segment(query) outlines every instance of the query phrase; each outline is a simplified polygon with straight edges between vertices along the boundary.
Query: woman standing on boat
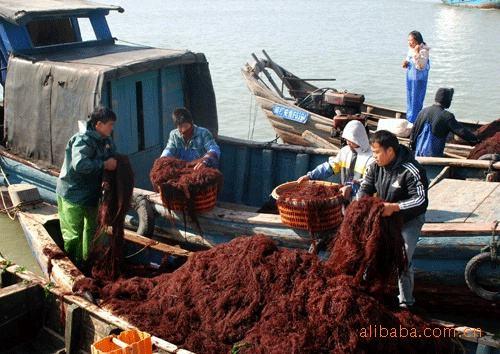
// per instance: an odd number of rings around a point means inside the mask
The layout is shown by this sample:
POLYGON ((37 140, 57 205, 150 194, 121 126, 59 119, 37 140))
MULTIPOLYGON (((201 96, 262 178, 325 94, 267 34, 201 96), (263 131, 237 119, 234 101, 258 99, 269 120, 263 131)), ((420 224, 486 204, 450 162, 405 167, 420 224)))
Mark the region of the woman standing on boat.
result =
POLYGON ((111 137, 116 117, 115 113, 107 108, 99 107, 92 113, 85 132, 73 135, 67 143, 64 160, 57 183, 56 191, 59 217, 62 236, 64 243, 64 249, 77 266, 83 266, 88 258, 93 238, 97 228, 97 220, 98 204, 101 191, 102 177, 104 170, 116 170, 117 162, 114 157, 116 149, 111 137))
POLYGON ((418 114, 422 109, 427 87, 428 75, 430 67, 429 54, 429 48, 423 40, 421 33, 417 31, 409 32, 408 41, 409 48, 407 56, 403 62, 402 67, 406 69, 407 104, 407 120, 412 123, 414 123, 418 114))

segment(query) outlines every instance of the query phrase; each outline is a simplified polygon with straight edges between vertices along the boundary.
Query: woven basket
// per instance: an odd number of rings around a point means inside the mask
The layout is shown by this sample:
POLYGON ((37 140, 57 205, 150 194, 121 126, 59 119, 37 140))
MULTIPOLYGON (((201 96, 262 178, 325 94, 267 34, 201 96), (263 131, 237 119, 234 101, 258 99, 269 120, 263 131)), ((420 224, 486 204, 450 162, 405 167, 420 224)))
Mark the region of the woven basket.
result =
MULTIPOLYGON (((342 221, 342 206, 343 200, 340 195, 324 201, 325 206, 317 211, 317 217, 310 221, 307 211, 300 206, 304 206, 304 202, 300 200, 288 199, 286 205, 278 203, 278 209, 282 223, 296 229, 310 230, 312 232, 318 232, 331 230, 339 226, 342 221)), ((287 190, 296 186, 298 182, 287 182, 277 187, 273 190, 272 195, 276 200, 279 200, 280 194, 287 190)), ((322 181, 310 181, 306 183, 321 184, 327 186, 334 186, 338 184, 322 181)))
MULTIPOLYGON (((215 207, 217 201, 218 185, 215 185, 207 187, 198 192, 194 200, 195 212, 200 213, 207 212, 211 210, 215 207)), ((174 211, 182 211, 187 209, 187 201, 184 196, 180 196, 172 200, 171 205, 171 209, 174 211)), ((162 191, 159 192, 162 193, 162 191)))

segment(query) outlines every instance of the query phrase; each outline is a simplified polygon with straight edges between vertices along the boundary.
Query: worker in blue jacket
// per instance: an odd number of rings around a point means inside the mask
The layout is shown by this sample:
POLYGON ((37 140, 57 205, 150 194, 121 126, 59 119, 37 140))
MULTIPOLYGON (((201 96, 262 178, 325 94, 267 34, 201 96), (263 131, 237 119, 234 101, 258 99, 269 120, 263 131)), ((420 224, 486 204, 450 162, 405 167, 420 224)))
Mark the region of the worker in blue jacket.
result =
POLYGON ((57 183, 56 191, 59 217, 65 251, 78 266, 82 266, 88 258, 92 242, 97 226, 97 216, 98 204, 101 192, 102 177, 104 170, 114 171, 118 163, 114 157, 116 149, 111 137, 116 118, 115 113, 108 108, 98 107, 92 113, 85 132, 73 135, 68 142, 65 151, 65 157, 57 183))
POLYGON ((453 88, 439 88, 436 93, 435 98, 435 103, 431 106, 424 108, 419 114, 413 126, 410 138, 410 146, 415 153, 415 156, 428 156, 441 157, 443 154, 447 137, 450 132, 454 133, 466 141, 475 145, 479 142, 478 138, 470 131, 457 121, 452 113, 447 110, 451 104, 454 92, 453 88))
POLYGON ((167 144, 160 157, 174 157, 186 161, 191 161, 200 159, 199 163, 195 165, 194 169, 196 170, 204 166, 213 167, 218 167, 220 155, 220 149, 213 136, 208 129, 195 125, 191 113, 185 108, 178 108, 174 110, 172 117, 175 128, 170 133, 167 144))

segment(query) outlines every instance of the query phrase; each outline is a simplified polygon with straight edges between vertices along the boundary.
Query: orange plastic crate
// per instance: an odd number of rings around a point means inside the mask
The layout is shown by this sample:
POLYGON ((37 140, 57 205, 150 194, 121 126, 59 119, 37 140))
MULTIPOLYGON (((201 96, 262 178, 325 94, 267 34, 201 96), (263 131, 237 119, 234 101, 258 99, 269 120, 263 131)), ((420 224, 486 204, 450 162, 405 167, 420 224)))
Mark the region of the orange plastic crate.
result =
POLYGON ((91 354, 97 354, 152 354, 152 348, 151 335, 147 333, 136 330, 128 330, 122 332, 117 336, 112 335, 104 338, 95 343, 91 347, 91 354), (114 340, 118 338, 118 341, 114 340))

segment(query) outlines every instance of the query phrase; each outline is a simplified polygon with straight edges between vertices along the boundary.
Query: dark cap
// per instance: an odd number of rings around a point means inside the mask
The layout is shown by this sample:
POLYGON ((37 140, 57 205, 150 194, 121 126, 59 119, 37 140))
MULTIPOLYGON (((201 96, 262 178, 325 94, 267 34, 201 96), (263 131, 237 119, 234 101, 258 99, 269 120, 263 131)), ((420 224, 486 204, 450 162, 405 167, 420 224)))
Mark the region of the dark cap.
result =
POLYGON ((435 98, 435 102, 439 103, 443 108, 449 108, 451 104, 454 92, 454 88, 439 88, 436 93, 435 98))

